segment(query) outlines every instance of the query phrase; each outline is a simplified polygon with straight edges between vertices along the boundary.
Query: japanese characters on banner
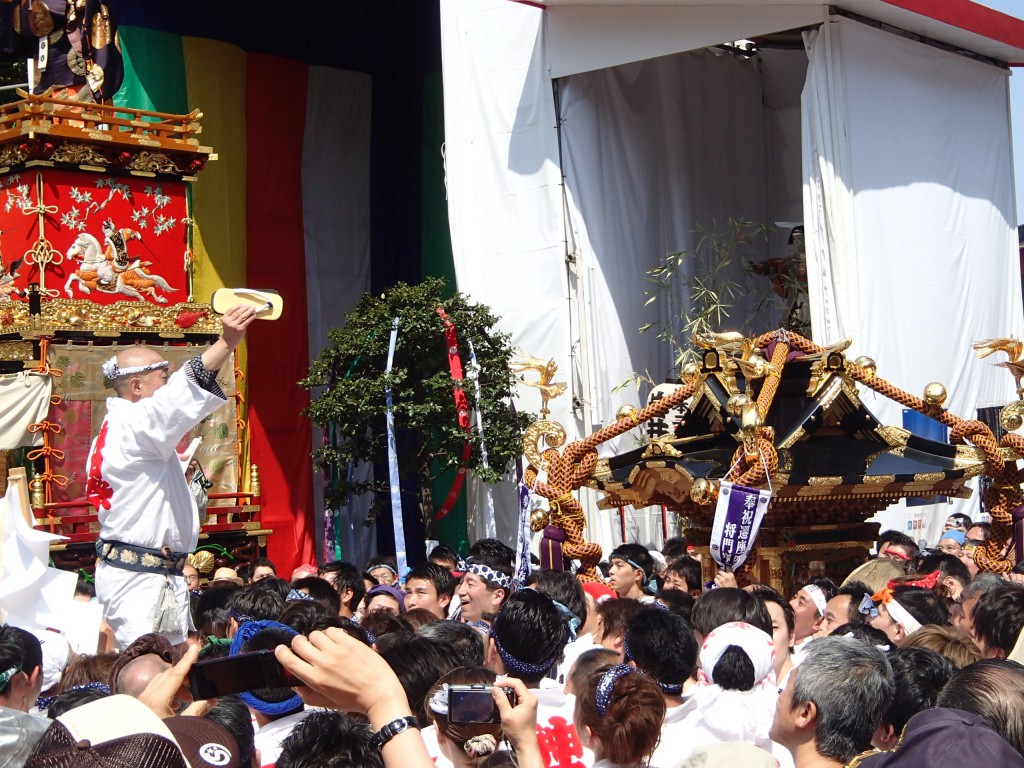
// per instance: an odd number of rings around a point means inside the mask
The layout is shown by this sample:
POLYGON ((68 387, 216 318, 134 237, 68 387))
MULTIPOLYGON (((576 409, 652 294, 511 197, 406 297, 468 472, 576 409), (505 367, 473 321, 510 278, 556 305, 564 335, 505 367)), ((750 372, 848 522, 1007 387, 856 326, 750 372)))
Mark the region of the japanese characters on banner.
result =
POLYGON ((48 298, 86 299, 103 305, 122 300, 136 300, 160 304, 186 302, 189 298, 186 261, 188 249, 188 213, 185 182, 98 174, 91 178, 80 171, 67 171, 50 168, 30 168, 0 177, 0 275, 11 288, 0 300, 24 299, 29 283, 38 283, 48 298))
POLYGON ((771 491, 746 487, 722 480, 710 542, 710 552, 719 567, 734 571, 744 563, 749 552, 752 548, 771 497, 771 491))

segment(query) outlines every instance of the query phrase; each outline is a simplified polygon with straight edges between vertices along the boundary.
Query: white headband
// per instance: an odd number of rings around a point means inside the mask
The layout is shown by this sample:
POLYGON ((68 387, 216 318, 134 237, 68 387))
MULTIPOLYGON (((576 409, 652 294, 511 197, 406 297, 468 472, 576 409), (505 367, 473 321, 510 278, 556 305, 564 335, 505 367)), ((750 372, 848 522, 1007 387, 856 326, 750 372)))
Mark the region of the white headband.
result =
POLYGON ((708 634, 699 652, 700 668, 699 680, 706 685, 714 684, 714 670, 721 657, 730 646, 735 645, 741 648, 749 658, 754 668, 755 687, 771 675, 772 679, 771 684, 774 685, 774 666, 775 652, 772 637, 758 628, 743 622, 729 622, 718 627, 708 634))
POLYGON ((892 619, 899 624, 903 626, 905 633, 908 636, 921 629, 922 625, 898 602, 893 597, 887 601, 883 601, 892 619))
POLYGON ((817 611, 820 616, 823 615, 827 604, 827 600, 823 591, 817 585, 809 584, 802 588, 810 596, 816 607, 817 611))
POLYGON ((116 355, 106 360, 102 365, 102 371, 106 380, 111 381, 124 376, 137 374, 169 367, 169 361, 163 360, 146 365, 132 366, 121 368, 118 365, 116 355))

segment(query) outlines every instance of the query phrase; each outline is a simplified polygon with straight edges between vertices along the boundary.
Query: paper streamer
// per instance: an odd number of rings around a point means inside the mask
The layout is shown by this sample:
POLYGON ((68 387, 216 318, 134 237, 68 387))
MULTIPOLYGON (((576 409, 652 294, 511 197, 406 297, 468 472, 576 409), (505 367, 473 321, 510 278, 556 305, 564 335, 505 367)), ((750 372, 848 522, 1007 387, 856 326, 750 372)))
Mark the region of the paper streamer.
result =
MULTIPOLYGON (((478 363, 472 341, 468 341, 470 353, 469 364, 469 378, 473 379, 476 407, 476 418, 478 430, 480 436, 481 464, 485 469, 489 469, 489 463, 484 431, 483 413, 480 404, 482 402, 481 395, 480 379, 481 367, 478 363)), ((490 484, 485 484, 485 536, 491 538, 496 538, 496 529, 494 505, 492 490, 490 484)))
POLYGON ((400 579, 407 572, 407 558, 402 511, 400 482, 393 414, 393 400, 390 377, 392 371, 400 318, 395 316, 391 332, 386 370, 387 382, 385 390, 386 398, 386 419, 390 489, 397 568, 400 579))

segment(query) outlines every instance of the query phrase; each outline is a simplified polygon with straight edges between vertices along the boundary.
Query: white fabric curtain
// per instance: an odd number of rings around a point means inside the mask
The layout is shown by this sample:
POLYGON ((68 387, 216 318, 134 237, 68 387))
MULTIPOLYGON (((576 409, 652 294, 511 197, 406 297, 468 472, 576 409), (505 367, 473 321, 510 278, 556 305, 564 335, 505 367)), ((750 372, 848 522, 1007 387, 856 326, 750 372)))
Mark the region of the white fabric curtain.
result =
MULTIPOLYGON (((362 293, 370 289, 370 127, 372 80, 367 74, 311 65, 308 76, 308 93, 302 163, 302 182, 306 264, 306 274, 318 276, 307 282, 310 361, 329 343, 328 330, 344 325, 344 314, 355 307, 362 293)), ((376 527, 359 525, 355 529, 355 547, 350 551, 347 537, 343 539, 344 559, 361 564, 376 552, 376 527)), ((318 555, 323 551, 323 489, 321 472, 314 479, 316 514, 315 534, 318 555)), ((369 497, 354 502, 354 518, 365 521, 371 501, 369 497)), ((323 443, 320 430, 313 430, 314 449, 323 443)), ((374 471, 370 465, 358 467, 360 475, 374 471)), ((325 560, 333 560, 333 554, 326 553, 325 560)))
MULTIPOLYGON (((993 337, 1018 336, 1024 332, 1011 165, 1007 71, 846 19, 833 19, 808 41, 809 70, 803 96, 804 195, 809 283, 815 340, 822 344, 852 336, 850 355, 868 354, 877 361, 879 374, 903 389, 919 395, 929 381, 940 381, 949 389, 948 409, 965 418, 973 418, 979 405, 1005 403, 1016 396, 1009 374, 973 357, 971 341, 993 337)), ((954 508, 976 514, 976 499, 931 511, 918 537, 934 542, 945 516, 954 508)), ((865 403, 884 424, 902 424, 901 406, 869 393, 865 403)), ((884 517, 882 525, 906 528, 909 520, 903 506, 884 517)))
POLYGON ((47 375, 41 375, 25 371, 0 376, 0 450, 12 450, 22 446, 42 445, 42 433, 29 433, 28 426, 34 423, 45 421, 50 407, 50 399, 52 392, 52 378, 47 375))
MULTIPOLYGON (((571 350, 556 119, 542 36, 544 13, 536 8, 500 0, 440 0, 444 97, 446 174, 453 255, 459 290, 490 307, 500 319, 500 330, 512 334, 512 342, 534 357, 557 360, 560 380, 570 381, 569 391, 551 402, 552 418, 565 426, 574 440, 575 425, 570 404, 579 387, 569 379, 571 350)), ((517 498, 513 483, 504 483, 493 488, 498 538, 512 543, 516 532, 517 498)), ((485 535, 483 490, 474 477, 469 479, 470 539, 485 535)), ((520 411, 539 412, 541 402, 535 389, 520 386, 516 403, 520 411)))
MULTIPOLYGON (((612 391, 633 372, 649 372, 656 382, 673 373, 673 349, 653 331, 637 332, 647 322, 679 326, 678 315, 689 306, 689 291, 678 281, 674 292, 646 306, 647 273, 669 252, 692 251, 703 232, 726 231, 729 218, 737 217, 761 224, 798 219, 800 179, 792 160, 804 57, 801 52, 770 51, 758 58, 744 59, 701 50, 574 75, 559 80, 564 163, 572 241, 577 249, 585 278, 581 285, 587 312, 594 414, 598 426, 612 422, 620 404, 642 405, 648 389, 612 391)), ((757 300, 771 289, 768 279, 745 274, 742 257, 763 258, 784 253, 787 231, 773 233, 769 241, 734 252, 728 275, 748 288, 719 330, 768 330, 768 314, 756 315, 757 300)), ((650 545, 661 539, 661 509, 626 510, 627 538, 650 545)), ((603 544, 621 540, 620 516, 612 511, 590 515, 592 531, 603 544)), ((637 447, 636 436, 627 435, 601 447, 601 453, 617 453, 637 447)))

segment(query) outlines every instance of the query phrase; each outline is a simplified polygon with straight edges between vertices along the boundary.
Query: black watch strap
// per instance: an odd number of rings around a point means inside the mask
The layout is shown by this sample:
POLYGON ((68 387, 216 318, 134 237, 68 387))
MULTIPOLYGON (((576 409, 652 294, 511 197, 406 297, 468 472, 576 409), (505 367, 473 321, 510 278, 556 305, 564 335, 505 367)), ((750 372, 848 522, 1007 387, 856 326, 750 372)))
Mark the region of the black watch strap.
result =
POLYGON ((410 715, 393 720, 382 727, 372 738, 372 744, 379 750, 397 735, 407 730, 420 727, 416 717, 410 715))

